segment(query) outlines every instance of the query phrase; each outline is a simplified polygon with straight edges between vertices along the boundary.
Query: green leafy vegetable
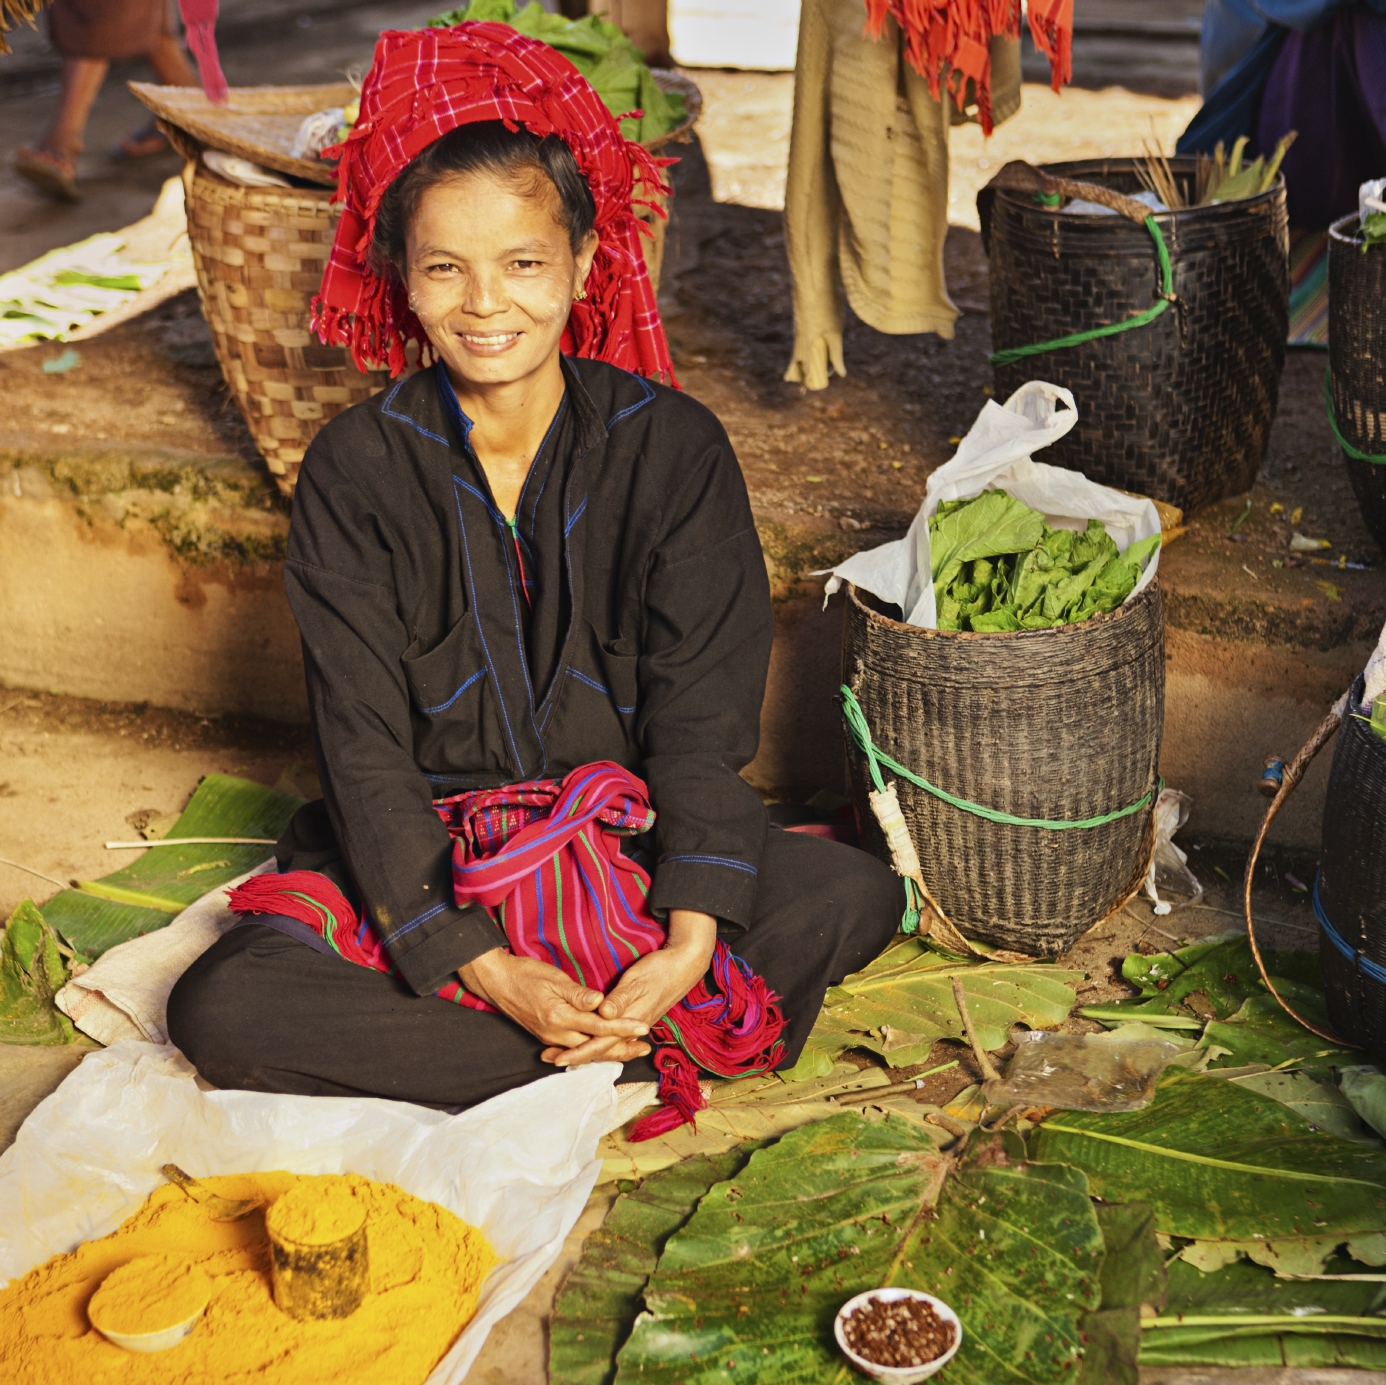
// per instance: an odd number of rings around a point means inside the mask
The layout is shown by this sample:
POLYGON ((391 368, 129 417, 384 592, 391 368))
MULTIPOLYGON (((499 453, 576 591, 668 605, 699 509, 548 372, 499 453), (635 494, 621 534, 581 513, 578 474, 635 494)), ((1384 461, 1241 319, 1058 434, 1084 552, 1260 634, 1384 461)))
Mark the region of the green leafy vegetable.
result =
POLYGON ((602 1226, 588 1238, 582 1255, 557 1295, 549 1329, 549 1378, 564 1385, 608 1385, 615 1377, 615 1354, 628 1336, 641 1306, 643 1292, 667 1238, 688 1220, 699 1201, 715 1183, 732 1178, 743 1168, 752 1149, 743 1147, 718 1155, 696 1155, 654 1175, 617 1199, 602 1226))
POLYGON ((74 1042, 77 1036, 69 1019, 56 1008, 52 998, 68 979, 56 934, 32 901, 23 900, 9 919, 0 942, 0 1042, 22 1045, 58 1045, 74 1042))
POLYGON ((621 127, 624 137, 643 142, 658 138, 684 122, 686 112, 682 95, 664 92, 658 87, 643 57, 616 25, 595 13, 576 20, 548 12, 535 0, 519 9, 512 0, 471 0, 470 5, 430 18, 428 27, 449 27, 467 20, 500 22, 555 48, 585 76, 614 117, 621 117, 640 110, 644 116, 623 120, 621 127))
POLYGON ((1165 1257, 1158 1243, 1152 1210, 1145 1205, 1097 1205, 1096 1212, 1106 1251, 1100 1276, 1101 1302, 1099 1310, 1085 1315, 1080 1324, 1085 1347, 1079 1385, 1137 1385, 1141 1307, 1164 1308, 1167 1298, 1165 1257))
POLYGON ((788 1076, 806 1077, 823 1070, 846 1048, 859 1047, 880 1054, 897 1068, 924 1062, 937 1039, 964 1039, 952 988, 953 979, 960 976, 981 1044, 991 1051, 1006 1044, 1011 1025, 1019 1023, 1034 1028, 1055 1028, 1068 1017, 1083 973, 1046 965, 968 964, 935 953, 916 937, 897 942, 865 968, 829 990, 800 1062, 788 1076))
POLYGON ((1101 523, 1093 518, 1083 531, 1050 528, 1041 514, 1001 490, 990 490, 968 500, 943 502, 930 520, 931 573, 934 580, 938 629, 989 632, 1047 628, 1084 620, 1096 613, 1113 611, 1130 595, 1160 541, 1159 534, 1136 542, 1121 554, 1101 523))
POLYGON ((1014 1385, 1070 1379, 1081 1352, 1080 1320, 1099 1305, 1103 1241, 1083 1177, 1070 1169, 1024 1164, 1015 1141, 992 1140, 954 1173, 923 1132, 895 1118, 874 1124, 845 1114, 798 1130, 753 1156, 741 1175, 710 1190, 686 1225, 669 1239, 645 1294, 648 1308, 619 1355, 617 1385, 645 1382, 692 1385, 845 1381, 853 1377, 832 1345, 832 1316, 846 1299, 868 1288, 891 1283, 925 1289, 949 1301, 964 1323, 963 1345, 950 1371, 970 1385, 1014 1385))

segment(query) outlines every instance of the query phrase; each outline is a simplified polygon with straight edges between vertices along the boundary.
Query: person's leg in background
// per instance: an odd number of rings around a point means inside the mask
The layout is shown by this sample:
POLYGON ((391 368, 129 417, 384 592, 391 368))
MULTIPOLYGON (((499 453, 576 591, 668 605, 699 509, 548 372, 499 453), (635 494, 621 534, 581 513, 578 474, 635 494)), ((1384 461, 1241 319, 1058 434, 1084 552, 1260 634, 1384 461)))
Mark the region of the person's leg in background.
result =
POLYGON ((107 74, 109 62, 98 58, 66 57, 63 63, 61 96, 58 110, 49 129, 37 146, 18 150, 15 161, 15 171, 41 191, 64 200, 77 200, 76 161, 83 148, 85 131, 90 112, 107 74))
MULTIPOLYGON (((198 85, 198 80, 178 37, 171 32, 163 32, 155 48, 147 56, 160 84, 168 86, 192 87, 198 85)), ((162 153, 170 146, 152 119, 143 126, 120 142, 116 149, 117 153, 125 157, 135 158, 162 153)))

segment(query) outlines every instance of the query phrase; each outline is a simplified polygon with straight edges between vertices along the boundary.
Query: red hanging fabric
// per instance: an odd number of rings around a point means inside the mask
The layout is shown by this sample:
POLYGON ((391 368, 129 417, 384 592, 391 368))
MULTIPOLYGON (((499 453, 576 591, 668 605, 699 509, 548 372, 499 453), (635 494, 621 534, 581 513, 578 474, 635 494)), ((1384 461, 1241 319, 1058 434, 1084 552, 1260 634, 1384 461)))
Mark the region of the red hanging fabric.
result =
MULTIPOLYGON (((979 122, 988 136, 994 127, 990 87, 990 41, 992 37, 1020 38, 1021 0, 865 0, 867 13, 866 33, 873 39, 880 40, 887 16, 893 17, 903 33, 905 57, 912 67, 927 80, 933 98, 941 99, 944 87, 960 103, 968 79, 973 81, 977 97, 979 122)), ((1073 23, 1073 0, 1028 0, 1029 23, 1036 46, 1049 59, 1052 86, 1056 92, 1071 79, 1071 47, 1073 23)))
MULTIPOLYGON (((621 838, 649 830, 655 820, 643 782, 612 762, 598 762, 574 769, 561 781, 532 781, 464 794, 434 803, 452 837, 454 890, 457 903, 481 905, 503 930, 513 953, 550 963, 592 990, 609 991, 627 966, 663 945, 667 931, 648 909, 649 874, 620 850, 621 838)), ((698 1082, 699 1069, 730 1078, 769 1071, 784 1054, 778 996, 719 940, 709 975, 651 1029, 661 1106, 634 1126, 628 1138, 642 1141, 691 1121, 704 1104, 698 1082)), ((346 960, 388 973, 393 967, 375 929, 324 875, 304 871, 255 876, 229 895, 233 913, 283 913, 312 927, 346 960)), ((471 1009, 494 1009, 452 981, 436 994, 471 1009)))
POLYGON ((218 0, 179 0, 180 15, 186 31, 189 46, 196 59, 204 92, 210 101, 216 104, 225 104, 228 96, 228 85, 221 67, 215 37, 215 26, 218 15, 218 0))

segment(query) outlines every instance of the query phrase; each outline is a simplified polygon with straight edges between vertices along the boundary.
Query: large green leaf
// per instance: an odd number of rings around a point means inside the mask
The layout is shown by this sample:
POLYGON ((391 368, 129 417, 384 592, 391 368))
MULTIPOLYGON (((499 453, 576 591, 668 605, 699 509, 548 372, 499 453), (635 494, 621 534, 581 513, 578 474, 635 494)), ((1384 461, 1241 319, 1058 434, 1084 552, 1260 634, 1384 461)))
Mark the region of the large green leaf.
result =
POLYGON ((1079 1324, 1085 1345, 1079 1385, 1137 1385, 1141 1308, 1163 1309, 1167 1300, 1167 1277, 1164 1255, 1158 1243, 1152 1209, 1143 1205, 1103 1205, 1095 1208, 1106 1251, 1100 1275, 1101 1308, 1085 1315, 1079 1324))
POLYGON ((1004 1046, 1013 1023, 1036 1028, 1055 1028, 1068 1017, 1083 973, 1042 964, 1022 965, 964 963, 931 951, 918 937, 898 941, 867 967, 830 989, 795 1074, 806 1076, 849 1047, 860 1047, 880 1054, 897 1068, 924 1062, 938 1039, 965 1040, 952 989, 953 978, 961 976, 969 1010, 981 1044, 990 1051, 1004 1046))
POLYGON ((1170 1069, 1164 1077, 1152 1104, 1144 1110, 1110 1115, 1064 1111, 1047 1120, 1031 1138, 1032 1157, 1070 1164, 1087 1172, 1096 1195, 1110 1201, 1144 1201, 1153 1206, 1160 1231, 1180 1237, 1236 1241, 1347 1236, 1386 1230, 1386 1154, 1319 1130, 1284 1105, 1215 1077, 1170 1069))
POLYGON ((638 1187, 619 1196, 601 1227, 589 1236, 581 1258, 569 1274, 556 1299, 549 1327, 549 1380, 567 1385, 608 1385, 615 1375, 615 1354, 627 1338, 641 1306, 643 1292, 667 1238, 686 1221, 712 1185, 733 1177, 745 1164, 751 1152, 750 1146, 715 1155, 696 1155, 643 1181, 638 1187))
MULTIPOLYGON (((1332 1067, 1353 1059, 1354 1051, 1335 1046, 1309 1031, 1289 1016, 1273 996, 1263 993, 1250 996, 1228 1020, 1210 1020, 1204 1029, 1202 1047, 1217 1046, 1226 1050, 1212 1066, 1234 1067, 1255 1064, 1277 1067, 1293 1063, 1314 1076, 1327 1076, 1332 1067)), ((1322 1007, 1322 997, 1305 989, 1285 996, 1297 1007, 1312 1011, 1315 998, 1322 1007)))
POLYGON ((937 593, 946 590, 958 573, 963 563, 977 559, 1017 553, 1034 548, 1041 540, 1045 529, 1044 516, 1002 490, 989 490, 931 519, 929 526, 931 571, 937 593))
MULTIPOLYGON (((1274 1099, 1297 1113, 1312 1125, 1345 1139, 1380 1149, 1381 1141, 1362 1121, 1346 1095, 1330 1082, 1320 1081, 1304 1071, 1270 1071, 1227 1077, 1240 1088, 1274 1099)), ((1211 1075, 1221 1077, 1226 1073, 1214 1067, 1209 1070, 1211 1075)))
POLYGON ((843 1114, 793 1132, 757 1153, 738 1177, 711 1189, 687 1224, 670 1238, 645 1294, 648 1307, 618 1358, 618 1385, 638 1380, 703 1385, 753 1382, 819 1382, 850 1377, 832 1345, 832 1318, 846 1298, 887 1282, 926 1289, 952 1303, 964 1323, 964 1342, 951 1371, 971 1385, 1051 1381, 1067 1377, 1081 1356, 1079 1317, 1098 1306, 1102 1240, 1083 1177, 1070 1169, 1013 1162, 999 1138, 985 1145, 975 1160, 945 1179, 952 1161, 936 1152, 924 1132, 894 1117, 875 1123, 843 1114))
MULTIPOLYGON (((1147 1323, 1141 1337, 1141 1365, 1228 1366, 1342 1366, 1379 1367, 1386 1362, 1386 1321, 1376 1315, 1386 1303, 1386 1286, 1355 1275, 1339 1279, 1306 1281, 1277 1278, 1270 1270, 1241 1262, 1209 1275, 1177 1260, 1170 1266, 1168 1311, 1147 1323)), ((1351 1271, 1351 1261, 1334 1261, 1331 1266, 1336 1273, 1351 1271)))
POLYGON ((1386 1136, 1386 1075, 1373 1065, 1355 1065, 1342 1070, 1340 1076, 1341 1091, 1362 1121, 1380 1135, 1386 1136))
POLYGON ((58 1045, 76 1041, 76 1035, 70 1020, 57 1009, 52 999, 67 979, 66 969, 58 949, 56 935, 32 901, 24 899, 12 914, 0 939, 0 1042, 21 1045, 58 1045))
MULTIPOLYGON (((43 916, 78 950, 93 959, 119 943, 166 926, 179 911, 213 889, 249 871, 272 852, 269 846, 194 845, 162 847, 146 851, 135 861, 94 883, 99 893, 71 890, 61 892, 43 906, 43 916), (140 898, 160 901, 160 907, 144 907, 140 898)), ((278 839, 302 800, 240 778, 215 773, 204 778, 168 835, 172 837, 210 836, 278 839)))

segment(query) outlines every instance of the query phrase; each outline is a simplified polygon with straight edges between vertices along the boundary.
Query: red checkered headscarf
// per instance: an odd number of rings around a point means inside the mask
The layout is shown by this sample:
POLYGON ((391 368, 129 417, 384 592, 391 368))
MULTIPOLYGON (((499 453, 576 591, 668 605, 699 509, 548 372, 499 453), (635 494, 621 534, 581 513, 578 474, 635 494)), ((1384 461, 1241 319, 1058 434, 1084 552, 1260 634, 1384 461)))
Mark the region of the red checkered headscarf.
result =
POLYGON ((496 22, 466 22, 449 29, 382 32, 361 95, 359 119, 339 152, 337 200, 344 205, 319 295, 314 301, 314 326, 323 343, 348 346, 359 369, 386 363, 393 376, 405 369, 407 343, 427 344, 425 331, 408 306, 408 293, 396 274, 380 274, 368 256, 379 203, 393 181, 426 147, 461 124, 498 119, 542 137, 554 132, 567 144, 592 191, 599 244, 586 285, 587 299, 573 305, 560 347, 566 354, 601 360, 639 374, 673 381, 671 360, 642 253, 631 196, 637 175, 646 194, 669 191, 658 170, 667 163, 621 135, 618 123, 585 78, 553 48, 496 22))

